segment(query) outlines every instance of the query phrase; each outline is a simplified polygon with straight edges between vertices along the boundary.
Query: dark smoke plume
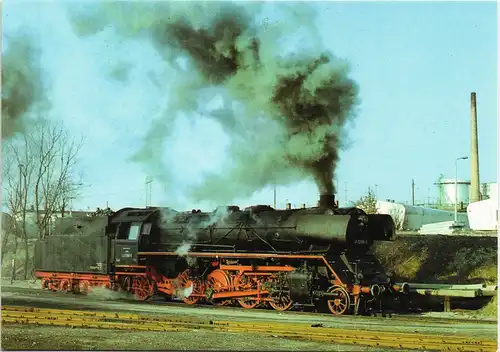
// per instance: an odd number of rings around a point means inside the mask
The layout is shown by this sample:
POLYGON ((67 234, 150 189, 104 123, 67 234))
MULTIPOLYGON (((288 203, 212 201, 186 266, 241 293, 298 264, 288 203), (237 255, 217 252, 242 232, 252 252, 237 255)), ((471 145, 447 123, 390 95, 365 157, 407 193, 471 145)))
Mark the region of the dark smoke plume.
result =
POLYGON ((7 37, 7 43, 5 51, 2 52, 2 138, 7 138, 25 129, 26 115, 39 100, 42 84, 42 80, 40 68, 38 64, 38 60, 40 53, 33 40, 28 34, 20 34, 15 36, 7 37))
POLYGON ((145 139, 144 147, 135 156, 136 160, 161 168, 155 174, 168 170, 159 164, 163 143, 172 132, 171 127, 177 113, 189 114, 198 113, 219 122, 231 139, 230 159, 220 173, 206 174, 203 184, 194 188, 192 195, 196 200, 228 201, 237 196, 248 196, 265 186, 275 182, 284 184, 302 179, 308 175, 314 177, 321 195, 334 193, 333 177, 340 150, 343 146, 343 128, 346 121, 353 117, 358 95, 358 86, 347 75, 348 68, 346 64, 329 53, 321 51, 287 55, 278 43, 291 35, 294 29, 307 28, 311 42, 319 41, 313 25, 314 17, 299 18, 293 8, 277 6, 287 15, 282 24, 271 30, 257 21, 259 7, 244 7, 229 3, 182 4, 178 2, 158 5, 137 6, 119 3, 106 7, 97 21, 78 21, 82 16, 73 16, 76 31, 87 35, 111 24, 120 35, 147 39, 154 45, 179 78, 173 85, 169 98, 168 114, 156 121, 145 139), (225 101, 224 107, 214 111, 205 111, 203 97, 222 94, 225 101), (87 28, 84 23, 99 23, 101 28, 87 28), (180 58, 188 58, 184 66, 178 63, 180 58))

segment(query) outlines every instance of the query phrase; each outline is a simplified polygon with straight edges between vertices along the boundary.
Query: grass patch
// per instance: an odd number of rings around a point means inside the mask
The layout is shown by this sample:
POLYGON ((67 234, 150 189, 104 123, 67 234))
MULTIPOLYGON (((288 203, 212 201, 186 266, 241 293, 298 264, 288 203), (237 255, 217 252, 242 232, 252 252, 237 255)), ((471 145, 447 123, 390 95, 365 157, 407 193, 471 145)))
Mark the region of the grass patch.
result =
POLYGON ((403 261, 401 264, 394 268, 394 272, 397 276, 401 277, 405 277, 409 279, 415 279, 420 269, 422 264, 425 260, 425 256, 421 255, 413 255, 408 259, 403 261))
POLYGON ((479 266, 471 271, 468 277, 469 280, 475 280, 480 279, 485 281, 485 283, 490 284, 496 284, 497 282, 498 276, 497 265, 488 264, 479 266))
POLYGON ((491 301, 482 308, 477 311, 478 316, 493 317, 497 317, 498 315, 498 300, 497 296, 495 296, 490 300, 491 301))
MULTIPOLYGON (((496 285, 498 281, 497 274, 497 238, 491 237, 480 237, 423 236, 419 237, 399 237, 393 242, 378 243, 374 247, 374 253, 386 270, 392 272, 396 281, 403 281, 432 284, 470 284, 485 283, 491 285, 496 285)), ((474 303, 475 314, 484 317, 497 317, 497 296, 489 300, 486 297, 474 303)), ((442 298, 415 295, 414 299, 416 306, 428 305, 433 307, 441 305, 442 298)))
POLYGON ((495 284, 497 280, 497 238, 480 237, 424 236, 420 237, 399 237, 393 242, 387 242, 379 243, 374 246, 374 253, 387 270, 393 272, 396 280, 427 283, 440 283, 463 284, 484 283, 495 284))

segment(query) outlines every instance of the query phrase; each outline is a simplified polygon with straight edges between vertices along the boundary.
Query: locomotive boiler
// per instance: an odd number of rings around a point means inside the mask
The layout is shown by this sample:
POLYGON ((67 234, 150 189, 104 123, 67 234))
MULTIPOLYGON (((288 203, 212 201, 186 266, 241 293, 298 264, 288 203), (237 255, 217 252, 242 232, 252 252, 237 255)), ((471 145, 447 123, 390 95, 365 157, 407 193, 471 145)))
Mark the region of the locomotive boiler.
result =
POLYGON ((394 224, 391 217, 386 215, 368 215, 359 208, 340 208, 321 206, 315 208, 305 209, 276 210, 267 205, 251 206, 242 211, 237 206, 219 207, 213 212, 202 212, 194 210, 187 213, 178 213, 168 210, 161 210, 150 219, 154 222, 155 230, 149 238, 150 246, 154 249, 172 250, 186 244, 203 251, 209 248, 224 251, 252 252, 259 251, 278 253, 307 253, 311 252, 340 253, 346 252, 362 254, 366 253, 374 242, 392 240, 394 235, 394 224))
MULTIPOLYGON (((99 247, 107 246, 98 253, 105 253, 94 266, 102 269, 90 279, 86 270, 56 272, 48 266, 38 268, 37 273, 46 288, 60 289, 62 280, 66 290, 87 291, 90 287, 98 285, 129 291, 141 299, 146 299, 156 294, 194 304, 202 301, 218 305, 238 304, 246 308, 268 305, 277 310, 286 310, 296 306, 312 306, 318 309, 328 308, 333 314, 357 313, 389 296, 408 292, 408 285, 395 285, 369 251, 374 241, 390 241, 395 236, 393 219, 388 215, 368 214, 357 208, 337 208, 334 196, 322 196, 317 208, 277 210, 265 205, 252 206, 242 210, 236 206, 220 207, 212 212, 191 211, 179 212, 166 208, 124 208, 109 216, 99 240, 99 247)), ((38 257, 48 256, 47 250, 37 250, 38 257)))

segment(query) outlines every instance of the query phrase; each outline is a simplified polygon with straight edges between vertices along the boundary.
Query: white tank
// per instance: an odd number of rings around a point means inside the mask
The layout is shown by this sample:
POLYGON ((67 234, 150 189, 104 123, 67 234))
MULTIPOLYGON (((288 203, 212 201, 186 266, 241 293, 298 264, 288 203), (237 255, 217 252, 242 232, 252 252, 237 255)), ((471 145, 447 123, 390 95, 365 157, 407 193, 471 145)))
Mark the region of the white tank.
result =
POLYGON ((470 228, 477 231, 498 231, 499 213, 499 206, 496 195, 494 198, 472 203, 467 208, 467 212, 470 228))
POLYGON ((457 180, 456 188, 458 192, 455 192, 455 179, 445 179, 439 184, 441 188, 440 196, 440 200, 442 205, 455 205, 455 194, 457 193, 457 200, 457 204, 469 204, 470 188, 470 181, 457 180))

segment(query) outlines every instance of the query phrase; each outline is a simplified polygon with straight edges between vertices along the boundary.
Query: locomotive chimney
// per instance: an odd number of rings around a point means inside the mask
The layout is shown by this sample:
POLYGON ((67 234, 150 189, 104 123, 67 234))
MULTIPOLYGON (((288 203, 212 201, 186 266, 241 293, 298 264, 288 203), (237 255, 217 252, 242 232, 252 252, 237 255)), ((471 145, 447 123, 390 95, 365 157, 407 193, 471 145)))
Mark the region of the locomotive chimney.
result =
POLYGON ((471 181, 470 188, 471 186, 470 202, 476 202, 481 200, 480 190, 479 175, 478 143, 477 122, 476 99, 476 93, 472 91, 471 96, 471 152, 470 156, 471 164, 471 181))
POLYGON ((319 207, 324 208, 335 208, 335 195, 331 194, 333 195, 320 195, 319 206, 319 207))

